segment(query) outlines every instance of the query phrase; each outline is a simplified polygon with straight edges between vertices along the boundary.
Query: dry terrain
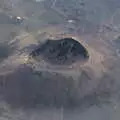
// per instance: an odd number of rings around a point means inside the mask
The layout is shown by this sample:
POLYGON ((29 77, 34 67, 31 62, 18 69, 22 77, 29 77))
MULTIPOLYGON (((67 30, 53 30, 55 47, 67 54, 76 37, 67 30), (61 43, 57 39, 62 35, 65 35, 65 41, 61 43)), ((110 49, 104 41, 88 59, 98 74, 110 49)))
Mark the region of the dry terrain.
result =
MULTIPOLYGON (((119 120, 120 118, 119 111, 120 113, 120 63, 119 65, 120 57, 120 20, 119 22, 120 14, 120 0, 46 0, 0 0, 0 120, 119 120), (40 56, 38 61, 30 57, 30 53, 36 49, 40 45, 44 43, 48 39, 56 40, 66 38, 72 38, 76 40, 88 50, 89 57, 87 61, 81 62, 79 59, 72 64, 69 65, 50 63, 40 56), (15 19, 11 19, 16 16, 23 18, 22 23, 16 23, 15 19)), ((70 61, 73 58, 69 57, 70 61)))

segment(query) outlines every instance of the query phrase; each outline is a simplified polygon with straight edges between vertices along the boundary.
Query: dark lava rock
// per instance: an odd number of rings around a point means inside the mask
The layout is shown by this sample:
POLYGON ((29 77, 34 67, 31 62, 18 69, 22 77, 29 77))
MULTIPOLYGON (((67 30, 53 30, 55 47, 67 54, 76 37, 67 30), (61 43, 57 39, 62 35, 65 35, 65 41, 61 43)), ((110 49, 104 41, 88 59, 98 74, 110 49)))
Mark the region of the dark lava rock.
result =
POLYGON ((64 65, 65 64, 71 64, 78 61, 83 61, 89 58, 88 52, 84 46, 82 45, 77 41, 72 38, 63 38, 65 39, 53 40, 49 40, 51 39, 46 40, 46 42, 41 45, 39 45, 39 47, 31 52, 30 55, 31 56, 36 59, 40 56, 45 60, 50 63, 53 64, 64 65))

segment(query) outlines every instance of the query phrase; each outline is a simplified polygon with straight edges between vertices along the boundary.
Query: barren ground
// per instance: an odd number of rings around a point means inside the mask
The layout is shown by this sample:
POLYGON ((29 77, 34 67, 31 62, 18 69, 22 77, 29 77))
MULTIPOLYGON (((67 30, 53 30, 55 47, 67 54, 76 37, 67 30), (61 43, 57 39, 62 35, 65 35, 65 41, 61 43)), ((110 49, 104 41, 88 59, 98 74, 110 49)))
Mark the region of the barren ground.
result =
POLYGON ((68 1, 62 0, 47 0, 40 2, 35 2, 35 0, 1 0, 0 3, 0 120, 64 120, 120 120, 119 110, 120 112, 120 84, 119 80, 120 76, 120 63, 119 65, 120 57, 119 52, 120 47, 114 42, 120 36, 120 20, 119 22, 120 14, 120 4, 119 0, 86 0, 80 3, 76 0, 72 3, 72 0, 68 1), (78 40, 89 52, 89 60, 83 64, 77 62, 70 66, 62 65, 63 66, 51 64, 42 59, 38 62, 32 59, 29 59, 30 52, 34 50, 38 44, 43 43, 45 39, 55 39, 64 38, 67 37, 72 37, 78 40), (23 23, 17 25, 10 22, 10 16, 17 16, 24 17, 23 23), (81 12, 82 10, 83 14, 79 14, 79 9, 75 13, 75 8, 80 8, 79 5, 82 5, 81 12))

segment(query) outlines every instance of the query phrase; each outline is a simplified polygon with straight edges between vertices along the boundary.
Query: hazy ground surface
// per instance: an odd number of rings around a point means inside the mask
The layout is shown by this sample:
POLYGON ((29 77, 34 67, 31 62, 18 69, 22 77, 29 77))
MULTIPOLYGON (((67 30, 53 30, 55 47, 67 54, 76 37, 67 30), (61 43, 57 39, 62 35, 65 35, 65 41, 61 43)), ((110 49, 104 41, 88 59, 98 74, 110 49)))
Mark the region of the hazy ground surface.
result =
POLYGON ((119 65, 120 57, 120 0, 35 0, 0 0, 0 120, 119 120, 120 118, 120 63, 119 65), (47 39, 59 39, 66 37, 72 37, 78 40, 89 52, 89 60, 83 63, 77 62, 69 66, 49 64, 43 59, 39 58, 39 62, 29 58, 29 54, 37 47, 47 39), (11 16, 17 16, 24 17, 24 20, 22 24, 16 24, 11 20, 11 16))

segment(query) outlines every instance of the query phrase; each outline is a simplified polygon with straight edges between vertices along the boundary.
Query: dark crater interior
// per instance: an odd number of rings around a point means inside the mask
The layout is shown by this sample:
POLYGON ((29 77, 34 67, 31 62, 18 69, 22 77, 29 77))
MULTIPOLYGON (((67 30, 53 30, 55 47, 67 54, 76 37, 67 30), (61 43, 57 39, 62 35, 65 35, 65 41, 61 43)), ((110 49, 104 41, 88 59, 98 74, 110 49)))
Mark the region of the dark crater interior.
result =
POLYGON ((60 65, 65 64, 69 65, 75 62, 79 61, 83 61, 88 59, 89 57, 88 52, 84 46, 82 45, 77 41, 72 38, 65 38, 57 40, 52 40, 50 39, 46 40, 46 42, 40 45, 34 50, 30 53, 30 56, 32 56, 32 58, 39 60, 39 56, 41 57, 48 62, 52 64, 60 65))

